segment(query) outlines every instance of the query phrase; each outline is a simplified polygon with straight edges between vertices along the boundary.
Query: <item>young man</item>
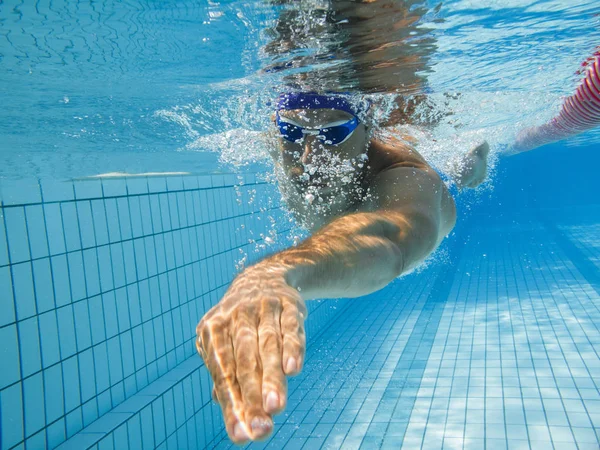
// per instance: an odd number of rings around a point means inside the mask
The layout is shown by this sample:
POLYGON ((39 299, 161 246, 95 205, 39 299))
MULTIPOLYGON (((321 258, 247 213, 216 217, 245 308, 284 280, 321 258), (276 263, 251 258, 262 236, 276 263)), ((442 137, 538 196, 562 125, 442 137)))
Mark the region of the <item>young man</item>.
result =
MULTIPOLYGON (((297 93, 281 95, 274 120, 279 132, 280 148, 275 160, 281 175, 280 185, 288 206, 313 232, 312 236, 297 246, 272 255, 238 275, 221 301, 206 314, 197 327, 197 346, 215 383, 214 394, 222 408, 228 434, 234 443, 265 439, 273 430, 272 416, 283 411, 286 405, 287 378, 302 371, 305 355, 304 321, 307 315, 305 301, 320 298, 358 297, 379 290, 423 261, 452 229, 456 219, 455 203, 436 171, 404 140, 368 130, 355 108, 344 96, 297 93)), ((456 178, 460 185, 474 187, 485 178, 487 147, 485 143, 468 154, 464 168, 456 178)))

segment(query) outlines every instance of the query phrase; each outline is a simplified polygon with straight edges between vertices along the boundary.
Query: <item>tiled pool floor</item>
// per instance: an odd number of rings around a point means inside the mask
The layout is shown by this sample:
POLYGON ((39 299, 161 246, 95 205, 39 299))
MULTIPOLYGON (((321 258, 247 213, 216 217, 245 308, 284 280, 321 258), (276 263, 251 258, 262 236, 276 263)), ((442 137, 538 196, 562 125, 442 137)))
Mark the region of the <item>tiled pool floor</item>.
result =
MULTIPOLYGON (((523 216, 518 223, 497 223, 493 228, 474 225, 468 231, 462 230, 450 249, 451 258, 441 255, 428 268, 402 278, 380 292, 354 302, 334 320, 328 331, 310 341, 305 370, 300 376, 290 380, 288 410, 275 419, 276 431, 267 442, 250 444, 249 448, 296 449, 380 449, 596 449, 600 448, 600 290, 600 269, 594 256, 600 244, 600 210, 596 209, 594 220, 587 219, 555 223, 555 217, 576 217, 564 212, 542 211, 534 216, 523 216)), ((233 448, 226 437, 217 448, 233 448)))

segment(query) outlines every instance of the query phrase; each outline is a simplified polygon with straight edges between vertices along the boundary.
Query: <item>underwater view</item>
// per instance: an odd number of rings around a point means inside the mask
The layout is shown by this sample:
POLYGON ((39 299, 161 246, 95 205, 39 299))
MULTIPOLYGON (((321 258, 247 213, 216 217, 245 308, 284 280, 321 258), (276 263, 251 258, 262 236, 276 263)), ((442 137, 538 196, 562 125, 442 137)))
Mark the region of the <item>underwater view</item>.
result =
POLYGON ((581 449, 600 449, 600 79, 600 5, 594 0, 414 1, 410 0, 52 1, 0 1, 0 449, 423 449, 581 449))

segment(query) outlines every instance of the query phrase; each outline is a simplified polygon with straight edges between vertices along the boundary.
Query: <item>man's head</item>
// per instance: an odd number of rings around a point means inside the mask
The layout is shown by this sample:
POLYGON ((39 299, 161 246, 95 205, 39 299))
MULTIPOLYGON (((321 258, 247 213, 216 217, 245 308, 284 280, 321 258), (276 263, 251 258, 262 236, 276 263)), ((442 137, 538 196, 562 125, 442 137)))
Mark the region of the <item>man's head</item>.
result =
POLYGON ((281 154, 279 159, 288 178, 300 185, 316 188, 323 193, 334 191, 342 185, 352 182, 356 177, 357 169, 363 166, 368 144, 368 138, 365 125, 357 116, 357 111, 343 95, 322 95, 311 93, 289 93, 280 95, 274 121, 278 128, 281 154))

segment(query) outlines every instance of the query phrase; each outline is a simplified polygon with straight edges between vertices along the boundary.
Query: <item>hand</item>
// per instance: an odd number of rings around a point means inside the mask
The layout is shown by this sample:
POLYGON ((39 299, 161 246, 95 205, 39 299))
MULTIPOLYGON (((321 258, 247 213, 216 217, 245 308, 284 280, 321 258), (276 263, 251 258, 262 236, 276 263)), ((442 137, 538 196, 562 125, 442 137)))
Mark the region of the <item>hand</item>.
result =
POLYGON ((220 403, 229 437, 235 444, 244 444, 248 439, 261 440, 270 435, 273 429, 272 415, 280 413, 286 407, 287 387, 286 376, 297 375, 301 370, 305 356, 305 338, 304 321, 307 315, 306 306, 298 291, 287 284, 281 271, 263 263, 248 269, 236 278, 221 301, 204 316, 197 327, 197 349, 204 360, 214 382, 213 396, 220 403))
POLYGON ((484 181, 487 174, 487 157, 489 153, 489 144, 485 141, 467 153, 463 158, 456 166, 454 171, 455 175, 455 180, 459 188, 469 187, 470 188, 474 188, 481 184, 484 181))

